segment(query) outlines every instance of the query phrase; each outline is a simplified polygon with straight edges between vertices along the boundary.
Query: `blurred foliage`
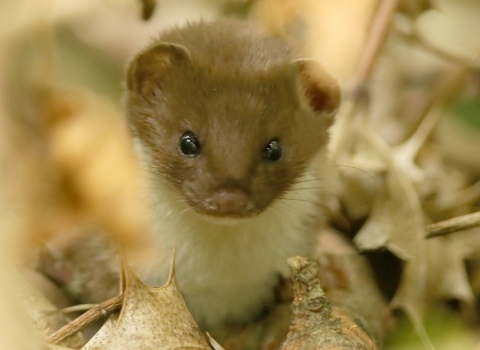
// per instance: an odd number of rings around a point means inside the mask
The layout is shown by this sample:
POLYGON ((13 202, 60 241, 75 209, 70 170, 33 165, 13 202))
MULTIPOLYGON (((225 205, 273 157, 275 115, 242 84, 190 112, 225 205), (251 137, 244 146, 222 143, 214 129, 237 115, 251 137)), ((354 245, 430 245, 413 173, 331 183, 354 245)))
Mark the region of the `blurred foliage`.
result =
MULTIPOLYGON (((198 17, 210 18, 223 14, 252 18, 322 63, 336 75, 344 90, 344 108, 339 112, 337 129, 332 134, 333 180, 324 187, 335 189, 329 205, 332 212, 339 211, 347 225, 365 221, 383 235, 366 237, 363 249, 389 249, 399 265, 402 259, 406 268, 384 284, 401 280, 401 286, 413 286, 395 306, 406 312, 401 314, 387 350, 428 349, 428 343, 417 334, 422 331, 419 320, 423 317, 426 333, 437 350, 473 349, 478 340, 478 321, 470 317, 480 291, 471 281, 480 279, 478 266, 465 272, 464 258, 479 260, 480 234, 479 229, 441 241, 425 240, 426 224, 480 209, 480 100, 479 3, 471 0, 400 1, 399 9, 389 18, 386 39, 371 58, 371 71, 361 65, 379 5, 389 1, 247 0, 160 0, 150 22, 141 22, 138 1, 56 1, 44 2, 3 0, 0 9, 0 113, 2 170, 11 175, 20 163, 32 160, 23 151, 27 149, 37 151, 46 145, 56 151, 52 140, 62 123, 55 124, 41 141, 25 131, 23 148, 11 142, 12 135, 22 135, 22 129, 11 128, 11 122, 21 120, 32 130, 42 124, 32 94, 40 81, 64 88, 84 89, 96 97, 88 103, 81 97, 61 96, 59 104, 76 107, 60 115, 63 121, 74 121, 87 114, 89 122, 108 114, 104 124, 84 124, 80 137, 83 149, 75 144, 77 133, 64 135, 58 154, 52 153, 48 157, 63 156, 70 151, 81 160, 72 165, 59 162, 48 182, 44 167, 50 166, 52 160, 37 159, 40 165, 21 168, 28 176, 20 172, 2 183, 0 195, 21 188, 41 187, 50 181, 59 181, 61 188, 71 190, 85 206, 75 207, 69 215, 62 212, 54 214, 55 224, 35 218, 30 220, 11 198, 0 198, 6 214, 0 221, 0 229, 28 242, 46 238, 43 233, 68 226, 68 219, 91 215, 100 217, 106 226, 122 231, 111 222, 124 215, 101 212, 107 205, 94 206, 87 187, 77 181, 89 156, 88 145, 109 139, 112 123, 123 125, 122 113, 115 109, 121 106, 124 70, 129 58, 164 27, 198 17), (366 75, 361 89, 368 92, 368 106, 356 103, 352 89, 362 72, 366 75), (452 298, 462 306, 455 309, 444 307, 452 298), (31 232, 15 226, 29 221, 31 232), (407 147, 418 142, 420 151, 407 147), (106 110, 97 107, 104 104, 114 107, 106 110), (100 129, 99 136, 86 137, 100 129), (38 8, 48 9, 43 15, 38 8)), ((129 181, 114 183, 125 170, 119 165, 111 166, 106 160, 116 159, 117 154, 107 152, 103 155, 105 176, 89 189, 107 188, 111 181, 121 189, 129 181)), ((29 192, 20 190, 15 199, 43 208, 59 199, 53 196, 39 200, 29 192)), ((7 283, 6 294, 0 294, 3 301, 9 300, 16 290, 7 283)), ((11 323, 9 315, 0 326, 11 323)), ((1 249, 11 250, 6 242, 1 249)), ((386 279, 391 271, 382 271, 386 279)), ((104 199, 117 192, 112 190, 104 199)))

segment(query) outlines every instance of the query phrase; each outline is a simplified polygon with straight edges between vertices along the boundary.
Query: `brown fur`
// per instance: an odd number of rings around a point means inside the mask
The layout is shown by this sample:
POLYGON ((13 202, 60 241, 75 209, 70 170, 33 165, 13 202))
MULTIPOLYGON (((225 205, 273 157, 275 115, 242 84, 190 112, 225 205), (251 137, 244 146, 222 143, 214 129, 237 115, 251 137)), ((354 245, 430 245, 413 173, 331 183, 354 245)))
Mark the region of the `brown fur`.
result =
POLYGON ((129 121, 143 165, 148 170, 147 195, 152 204, 157 256, 146 266, 140 267, 142 277, 150 284, 157 285, 165 281, 168 271, 169 251, 176 245, 176 269, 179 286, 194 317, 201 326, 211 330, 228 322, 243 322, 255 317, 272 297, 278 275, 288 276, 286 260, 290 255, 312 255, 317 227, 321 221, 322 173, 321 167, 326 165, 327 130, 340 99, 338 84, 316 63, 307 59, 298 59, 284 42, 247 23, 233 20, 218 20, 213 22, 199 22, 168 31, 133 60, 128 70, 126 104, 129 121), (200 152, 191 158, 179 153, 179 141, 186 132, 194 133, 200 144, 200 152), (264 158, 265 148, 273 139, 283 148, 283 157, 276 162, 264 158))
POLYGON ((199 22, 181 29, 174 29, 162 35, 159 41, 138 56, 130 66, 127 81, 128 91, 126 103, 130 123, 134 135, 139 138, 149 151, 156 171, 171 182, 197 211, 216 216, 215 211, 208 208, 209 200, 215 193, 240 193, 240 197, 247 197, 246 209, 238 213, 241 217, 258 215, 287 190, 304 170, 309 160, 326 142, 330 114, 338 105, 338 88, 333 84, 318 84, 307 71, 306 61, 296 64, 288 46, 281 40, 265 34, 250 24, 231 20, 223 20, 212 23, 199 22), (194 158, 182 157, 178 151, 178 141, 185 131, 192 131, 198 136, 202 149, 200 155, 194 158), (262 161, 262 151, 271 139, 279 139, 285 152, 282 161, 274 163, 262 161))

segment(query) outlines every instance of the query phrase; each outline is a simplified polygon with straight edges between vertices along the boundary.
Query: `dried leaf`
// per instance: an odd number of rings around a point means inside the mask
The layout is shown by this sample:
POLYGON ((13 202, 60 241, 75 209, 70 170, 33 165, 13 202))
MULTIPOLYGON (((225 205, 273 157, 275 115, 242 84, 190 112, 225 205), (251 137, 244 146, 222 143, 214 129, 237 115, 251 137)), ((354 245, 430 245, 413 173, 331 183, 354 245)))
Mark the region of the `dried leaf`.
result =
POLYGON ((359 57, 370 26, 371 20, 379 1, 375 0, 362 1, 350 0, 333 1, 325 0, 263 0, 257 2, 253 10, 254 18, 265 25, 273 32, 287 38, 296 46, 300 46, 303 54, 320 62, 337 78, 341 86, 346 86, 351 80, 357 67, 359 57), (338 45, 343 42, 348 42, 348 45, 338 45))
POLYGON ((42 350, 74 350, 73 348, 61 346, 61 345, 50 344, 46 344, 45 347, 42 348, 42 350))
POLYGON ((383 186, 380 191, 367 221, 355 238, 355 243, 362 249, 376 249, 382 247, 387 247, 399 257, 406 260, 418 255, 419 242, 425 237, 425 224, 422 210, 416 189, 408 176, 395 164, 391 148, 376 135, 369 127, 365 126, 362 133, 364 137, 376 150, 378 155, 383 157, 388 165, 383 186))
POLYGON ((337 232, 323 229, 318 246, 318 252, 316 256, 320 264, 319 277, 322 287, 335 310, 336 310, 358 326, 367 334, 374 343, 381 347, 388 333, 392 329, 393 323, 386 301, 379 289, 366 258, 362 256, 337 232))
POLYGON ((145 21, 146 20, 150 19, 154 12, 156 4, 156 1, 154 0, 142 0, 142 17, 145 21))
POLYGON ((334 162, 340 178, 339 182, 341 183, 340 189, 337 194, 341 200, 347 212, 352 219, 363 218, 367 216, 370 212, 378 192, 382 185, 382 177, 385 173, 387 169, 387 162, 384 158, 369 142, 365 142, 364 138, 354 129, 343 129, 342 132, 350 134, 349 141, 353 143, 351 153, 345 150, 337 153, 337 156, 334 162))
POLYGON ((424 40, 434 47, 448 54, 468 61, 469 63, 478 67, 480 66, 480 40, 477 34, 473 34, 480 32, 480 21, 478 21, 480 14, 480 3, 475 0, 436 0, 437 9, 425 11, 416 21, 416 28, 419 36, 424 40))
POLYGON ((211 337, 209 333, 207 333, 207 336, 209 341, 211 345, 214 350, 224 350, 224 349, 216 340, 211 337))
POLYGON ((145 232, 146 224, 144 202, 140 195, 139 175, 128 134, 126 125, 117 113, 106 101, 88 94, 79 92, 54 90, 52 96, 49 108, 51 113, 49 117, 53 119, 50 128, 49 142, 54 162, 73 184, 87 211, 100 219, 110 231, 129 244, 139 242, 135 238, 139 232, 145 232))
MULTIPOLYGON (((71 321, 63 314, 40 293, 33 288, 25 284, 21 291, 22 301, 36 329, 46 337, 71 321)), ((60 345, 73 348, 81 348, 85 343, 83 336, 78 332, 76 335, 69 338, 60 344, 60 345)))
MULTIPOLYGON (((362 249, 376 249, 385 247, 402 259, 407 261, 401 283, 392 302, 392 307, 402 308, 408 314, 427 347, 430 344, 422 325, 422 321, 426 305, 433 298, 455 298, 470 304, 473 298, 463 263, 464 255, 450 242, 445 241, 432 244, 425 240, 426 233, 425 220, 418 193, 414 183, 417 173, 421 171, 413 161, 417 153, 411 150, 416 147, 399 147, 392 149, 377 137, 368 127, 364 126, 361 135, 375 147, 378 155, 382 155, 389 163, 382 188, 379 192, 368 219, 355 238, 356 244, 362 249)), ((409 145, 408 141, 404 144, 409 145)))
POLYGON ((169 281, 163 288, 149 288, 140 281, 128 267, 124 266, 125 294, 124 305, 119 317, 110 317, 106 324, 86 345, 82 350, 133 349, 174 349, 178 348, 187 349, 210 349, 205 339, 196 325, 176 285, 173 272, 171 275, 169 281))
POLYGON ((414 256, 418 256, 419 241, 425 236, 425 228, 423 215, 417 195, 413 186, 402 174, 400 169, 392 167, 385 178, 385 183, 376 200, 369 218, 355 238, 355 243, 362 249, 377 249, 382 247, 386 247, 404 260, 409 260, 414 256))
POLYGON ((0 236, 0 278, 1 282, 0 287, 0 348, 12 350, 39 350, 42 338, 39 332, 35 330, 22 303, 19 293, 22 287, 22 283, 20 283, 18 275, 18 270, 14 268, 15 265, 11 256, 13 244, 9 237, 11 232, 5 231, 0 236))
POLYGON ((464 262, 465 256, 465 249, 462 249, 458 240, 457 243, 453 237, 439 237, 439 238, 428 241, 428 273, 423 278, 427 277, 429 297, 448 299, 454 299, 462 301, 468 305, 473 306, 474 300, 474 296, 472 292, 464 262))
POLYGON ((232 350, 257 349, 279 349, 285 340, 292 317, 291 308, 291 300, 286 301, 278 301, 269 312, 267 316, 258 320, 249 323, 242 327, 235 327, 222 342, 225 349, 232 350))

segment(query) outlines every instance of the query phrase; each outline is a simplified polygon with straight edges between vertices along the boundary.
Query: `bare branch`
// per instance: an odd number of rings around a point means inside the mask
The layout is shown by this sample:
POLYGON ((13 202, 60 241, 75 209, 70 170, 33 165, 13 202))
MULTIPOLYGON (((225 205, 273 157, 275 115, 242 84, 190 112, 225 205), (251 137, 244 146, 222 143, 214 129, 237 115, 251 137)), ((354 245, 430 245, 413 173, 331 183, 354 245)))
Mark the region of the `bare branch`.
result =
POLYGON ((146 20, 150 19, 153 14, 155 10, 156 4, 156 0, 141 0, 142 4, 142 17, 145 21, 146 20))
POLYGON ((353 88, 353 92, 354 96, 358 95, 361 91, 369 77, 387 36, 387 33, 391 23, 391 19, 398 5, 399 1, 397 0, 383 0, 380 4, 372 24, 369 36, 360 62, 357 76, 353 88))
POLYGON ((474 212, 476 213, 469 214, 462 216, 439 222, 427 226, 427 238, 431 238, 440 236, 476 227, 480 227, 480 212, 474 212))
POLYGON ((97 305, 54 333, 49 336, 46 341, 53 344, 58 344, 60 343, 69 337, 79 332, 94 322, 121 308, 125 297, 121 295, 116 297, 109 299, 97 305))

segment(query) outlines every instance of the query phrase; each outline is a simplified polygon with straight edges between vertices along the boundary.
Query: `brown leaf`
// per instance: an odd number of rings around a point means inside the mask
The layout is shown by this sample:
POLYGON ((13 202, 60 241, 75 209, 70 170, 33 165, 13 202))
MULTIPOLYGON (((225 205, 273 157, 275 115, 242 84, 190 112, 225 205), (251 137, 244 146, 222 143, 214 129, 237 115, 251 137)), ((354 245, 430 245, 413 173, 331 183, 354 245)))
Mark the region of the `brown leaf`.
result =
POLYGON ((0 287, 0 348, 12 350, 38 350, 42 342, 42 338, 39 332, 34 328, 22 303, 21 296, 19 292, 24 286, 18 275, 18 271, 14 266, 12 256, 12 242, 9 231, 4 231, 0 236, 0 278, 1 282, 0 287))
POLYGON ((322 286, 335 311, 343 315, 351 321, 348 322, 355 322, 370 338, 373 342, 379 346, 384 343, 387 334, 393 326, 392 319, 385 299, 378 287, 368 262, 347 240, 334 230, 323 230, 320 239, 316 256, 320 265, 319 272, 319 278, 322 286))
POLYGON ((300 46, 302 52, 305 56, 319 61, 337 78, 341 86, 345 86, 350 82, 357 66, 360 53, 363 47, 378 0, 367 1, 345 0, 340 1, 318 0, 263 0, 256 3, 253 10, 254 18, 266 26, 273 32, 287 38, 296 46, 300 46), (348 42, 348 45, 337 45, 341 42, 348 42))
MULTIPOLYGON (((39 292, 25 283, 21 291, 21 298, 24 306, 36 329, 46 337, 71 321, 63 314, 39 292)), ((79 348, 85 344, 85 340, 81 334, 77 333, 76 335, 69 338, 60 344, 61 345, 74 348, 79 348)))
POLYGON ((480 13, 480 4, 475 0, 436 0, 437 9, 425 11, 416 21, 416 28, 420 37, 433 46, 446 53, 466 60, 471 64, 477 67, 480 65, 480 41, 478 35, 473 34, 480 32, 480 23, 478 20, 480 13))
POLYGON ((101 220, 108 229, 128 244, 137 242, 134 238, 140 232, 145 232, 146 223, 144 203, 140 195, 139 174, 125 123, 117 111, 110 106, 104 99, 78 91, 68 91, 54 90, 46 96, 51 96, 50 104, 47 108, 52 119, 49 134, 49 140, 52 158, 59 168, 69 179, 75 187, 74 189, 82 202, 85 211, 90 212, 101 220))
POLYGON ((154 0, 141 0, 142 4, 142 17, 145 21, 146 20, 150 19, 153 14, 155 10, 156 5, 156 1, 154 0))
MULTIPOLYGON (((346 210, 350 217, 354 219, 366 217, 370 212, 383 182, 383 176, 387 169, 387 162, 381 154, 354 129, 344 128, 336 130, 349 135, 348 141, 353 143, 351 152, 344 150, 337 153, 337 157, 334 159, 335 167, 339 174, 341 186, 338 195, 344 205, 346 210)), ((342 147, 348 146, 344 144, 342 147)))
POLYGON ((242 327, 234 327, 228 335, 222 342, 225 349, 232 350, 257 349, 279 349, 284 341, 292 318, 291 309, 291 301, 286 301, 282 302, 278 301, 269 312, 267 316, 256 321, 250 322, 242 327))
POLYGON ((86 345, 82 350, 135 349, 175 349, 179 348, 186 349, 210 349, 205 339, 196 325, 176 285, 173 270, 167 284, 160 288, 149 288, 140 281, 128 267, 124 266, 125 294, 124 305, 119 317, 110 317, 104 326, 86 345))
POLYGON ((74 348, 66 347, 60 345, 50 344, 46 344, 45 347, 42 348, 42 350, 74 350, 74 348))
POLYGON ((425 237, 425 223, 423 213, 416 189, 408 175, 402 168, 397 167, 392 149, 382 140, 376 134, 368 125, 362 125, 361 135, 364 140, 370 144, 379 158, 384 160, 387 166, 383 184, 378 194, 370 214, 366 222, 355 238, 355 243, 362 249, 376 249, 385 246, 401 258, 405 260, 418 255, 419 242, 425 237))
POLYGON ((450 241, 432 243, 425 240, 426 234, 426 223, 417 188, 413 183, 418 180, 418 175, 423 172, 414 162, 419 143, 405 141, 406 146, 393 149, 380 139, 376 135, 367 125, 362 125, 361 134, 362 139, 367 141, 376 150, 377 156, 383 158, 388 166, 383 184, 376 198, 372 209, 367 220, 355 238, 355 242, 360 249, 377 249, 383 247, 387 248, 403 260, 407 261, 400 285, 392 302, 392 307, 402 308, 409 316, 427 347, 430 343, 423 327, 422 321, 426 304, 433 298, 455 298, 470 304, 473 299, 463 262, 464 257, 450 241))
POLYGON ((402 259, 407 260, 419 255, 419 245, 425 234, 425 226, 423 214, 417 194, 411 182, 402 174, 400 169, 392 167, 385 177, 385 182, 376 200, 369 218, 355 238, 355 243, 362 249, 377 249, 382 247, 386 247, 402 259))
POLYGON ((211 337, 209 333, 207 333, 207 336, 209 341, 211 345, 214 350, 224 350, 224 349, 216 340, 211 337))

